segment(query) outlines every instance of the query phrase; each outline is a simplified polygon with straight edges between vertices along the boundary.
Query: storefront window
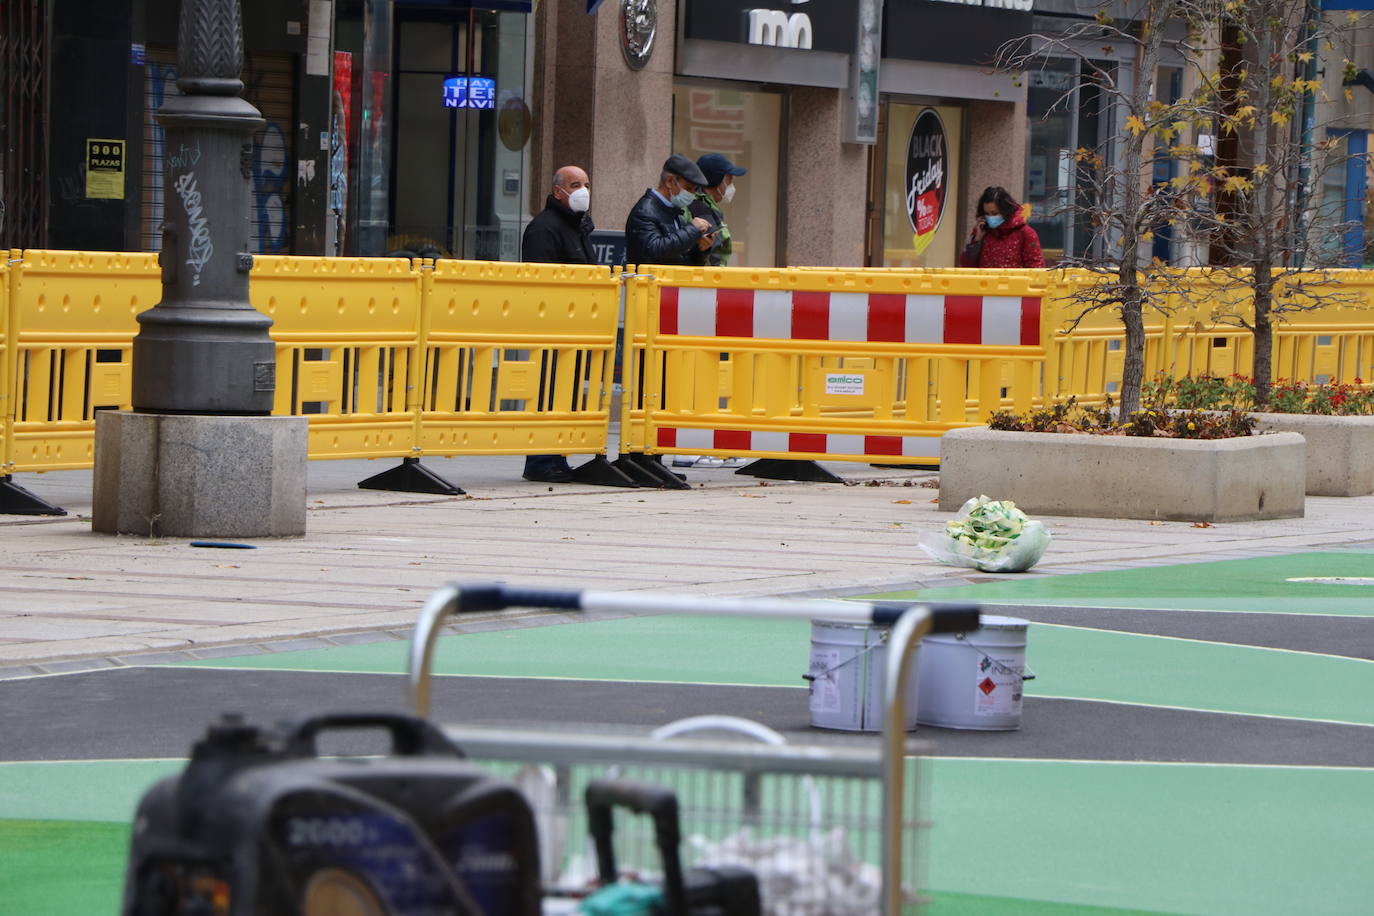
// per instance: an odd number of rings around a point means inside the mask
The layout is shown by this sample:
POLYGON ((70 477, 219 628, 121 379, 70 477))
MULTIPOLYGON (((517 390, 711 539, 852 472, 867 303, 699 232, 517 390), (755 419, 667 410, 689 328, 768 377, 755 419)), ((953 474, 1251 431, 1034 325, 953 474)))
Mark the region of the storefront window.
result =
POLYGON ((524 183, 527 172, 526 130, 503 129, 503 118, 523 106, 528 18, 523 14, 486 11, 462 11, 456 19, 419 11, 407 10, 397 16, 396 118, 392 184, 392 233, 389 250, 414 254, 484 260, 518 260, 524 183))
POLYGON ((882 265, 894 267, 957 267, 959 215, 957 211, 963 112, 961 108, 889 103, 886 111, 885 169, 882 265))
POLYGON ((730 266, 772 267, 777 263, 778 190, 782 97, 775 93, 681 85, 674 88, 673 150, 695 159, 709 152, 720 153, 750 171, 736 180, 737 190, 731 204, 721 206, 734 241, 730 266))
POLYGON ((1109 73, 1116 65, 1106 61, 1080 62, 1076 60, 1056 59, 1028 72, 1028 110, 1030 129, 1027 151, 1027 200, 1031 208, 1030 222, 1039 236, 1047 263, 1052 264, 1066 256, 1084 257, 1098 239, 1082 212, 1090 203, 1085 197, 1079 201, 1079 164, 1074 153, 1080 149, 1093 151, 1110 164, 1113 154, 1104 141, 1110 134, 1104 129, 1109 111, 1104 95, 1091 78, 1096 68, 1109 73))

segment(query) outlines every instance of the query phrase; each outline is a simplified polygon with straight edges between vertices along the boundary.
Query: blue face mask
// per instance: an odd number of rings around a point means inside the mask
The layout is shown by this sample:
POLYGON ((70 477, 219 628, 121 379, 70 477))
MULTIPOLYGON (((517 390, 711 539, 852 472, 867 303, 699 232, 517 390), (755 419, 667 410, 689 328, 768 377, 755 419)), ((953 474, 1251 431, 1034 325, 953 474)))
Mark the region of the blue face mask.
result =
POLYGON ((695 200, 695 193, 683 189, 678 191, 670 200, 677 208, 686 208, 695 200))
POLYGON ((999 214, 997 215, 986 215, 985 220, 986 226, 991 229, 994 229, 1002 225, 1005 220, 1003 216, 999 214))

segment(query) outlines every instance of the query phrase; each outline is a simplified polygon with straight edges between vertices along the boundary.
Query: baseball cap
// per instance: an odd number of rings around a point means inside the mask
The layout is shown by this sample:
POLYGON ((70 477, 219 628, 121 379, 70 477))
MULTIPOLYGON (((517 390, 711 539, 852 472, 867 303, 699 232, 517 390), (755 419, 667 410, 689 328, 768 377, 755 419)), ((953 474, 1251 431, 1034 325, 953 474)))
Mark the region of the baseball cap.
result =
POLYGON ((708 153, 698 158, 696 163, 706 178, 705 186, 714 187, 720 183, 726 175, 741 176, 747 173, 747 169, 736 165, 724 155, 719 153, 708 153))
POLYGON ((663 166, 662 170, 678 176, 700 187, 710 186, 706 176, 702 174, 702 170, 689 158, 681 154, 675 153, 668 157, 663 166))

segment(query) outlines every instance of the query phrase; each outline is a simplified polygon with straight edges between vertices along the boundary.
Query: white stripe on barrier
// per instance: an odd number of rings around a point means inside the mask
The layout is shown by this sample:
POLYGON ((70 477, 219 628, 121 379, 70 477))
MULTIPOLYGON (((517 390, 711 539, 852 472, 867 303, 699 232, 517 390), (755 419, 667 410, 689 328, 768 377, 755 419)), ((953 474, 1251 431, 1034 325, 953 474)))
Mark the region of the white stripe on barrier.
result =
POLYGON ((982 300, 982 327, 981 331, 982 343, 986 345, 1007 345, 1013 346, 1021 344, 1021 324, 1022 302, 1021 297, 985 296, 982 300))
POLYGON ((792 334, 792 298, 790 292, 783 290, 760 290, 754 292, 754 337, 768 339, 790 339, 792 334))
POLYGON ((944 297, 930 294, 911 294, 906 297, 905 324, 905 343, 944 343, 944 297))
POLYGON ((829 297, 829 330, 828 339, 834 341, 866 341, 868 337, 868 315, 869 303, 867 294, 859 293, 831 293, 829 297))
POLYGON ((687 336, 715 336, 717 319, 717 298, 715 289, 681 288, 679 292, 678 333, 687 336))

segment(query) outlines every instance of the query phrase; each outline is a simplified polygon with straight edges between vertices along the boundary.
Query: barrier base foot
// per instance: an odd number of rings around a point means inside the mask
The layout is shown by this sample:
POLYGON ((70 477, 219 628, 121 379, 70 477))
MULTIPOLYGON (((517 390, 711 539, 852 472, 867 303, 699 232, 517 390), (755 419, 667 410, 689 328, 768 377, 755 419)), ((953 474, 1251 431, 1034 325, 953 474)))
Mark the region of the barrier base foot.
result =
POLYGON ((685 481, 685 476, 676 474, 662 465, 657 457, 639 453, 632 453, 620 456, 612 465, 634 480, 640 487, 667 489, 692 489, 685 481))
POLYGON ((896 464, 872 463, 868 466, 875 468, 884 469, 935 471, 940 469, 940 464, 896 464))
POLYGON ((464 495, 466 491, 452 484, 433 471, 421 465, 419 458, 402 458, 402 464, 368 478, 358 483, 359 488, 444 495, 464 495))
POLYGON ((772 459, 766 458, 757 460, 736 470, 735 474, 771 479, 811 482, 844 483, 842 479, 822 467, 814 461, 797 459, 772 459))
POLYGON ((63 516, 67 515, 67 511, 49 503, 15 483, 10 475, 0 476, 0 514, 63 516))
POLYGON ((573 469, 572 473, 574 481, 585 484, 629 488, 636 488, 641 485, 621 469, 609 462, 604 455, 597 455, 590 460, 573 469))

